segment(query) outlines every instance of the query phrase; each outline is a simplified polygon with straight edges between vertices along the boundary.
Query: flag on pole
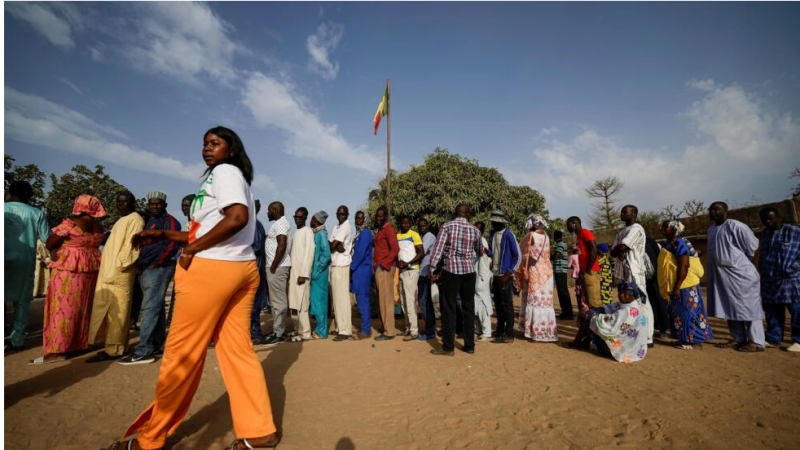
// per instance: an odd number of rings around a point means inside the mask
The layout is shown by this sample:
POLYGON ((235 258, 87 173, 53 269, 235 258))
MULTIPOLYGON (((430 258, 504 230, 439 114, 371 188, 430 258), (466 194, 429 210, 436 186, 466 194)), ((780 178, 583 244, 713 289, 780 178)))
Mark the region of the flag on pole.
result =
POLYGON ((387 86, 374 118, 375 135, 377 135, 378 128, 382 117, 388 115, 388 86, 387 86))

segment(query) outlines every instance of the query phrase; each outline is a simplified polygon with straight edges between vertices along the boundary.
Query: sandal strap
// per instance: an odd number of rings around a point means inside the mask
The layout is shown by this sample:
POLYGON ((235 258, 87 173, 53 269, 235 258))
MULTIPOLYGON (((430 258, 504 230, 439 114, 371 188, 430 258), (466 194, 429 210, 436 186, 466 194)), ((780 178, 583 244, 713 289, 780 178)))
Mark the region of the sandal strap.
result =
POLYGON ((254 448, 254 447, 250 445, 246 438, 243 438, 242 441, 247 448, 248 449, 253 450, 254 448))
POLYGON ((117 441, 111 446, 110 450, 118 450, 121 444, 119 441, 117 441))

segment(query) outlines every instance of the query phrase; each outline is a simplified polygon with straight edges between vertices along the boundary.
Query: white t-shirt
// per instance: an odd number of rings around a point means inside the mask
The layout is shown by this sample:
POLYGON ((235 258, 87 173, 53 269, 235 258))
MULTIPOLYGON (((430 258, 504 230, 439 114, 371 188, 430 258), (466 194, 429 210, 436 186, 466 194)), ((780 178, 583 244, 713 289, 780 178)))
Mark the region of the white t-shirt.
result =
POLYGON ((342 253, 331 249, 331 265, 335 267, 349 267, 352 261, 351 250, 353 242, 352 233, 352 228, 349 222, 346 221, 336 226, 329 238, 329 242, 338 241, 342 243, 344 247, 344 252, 342 253))
POLYGON ((241 171, 235 166, 228 164, 220 164, 211 172, 201 186, 200 190, 192 203, 191 216, 196 228, 195 237, 199 239, 210 231, 225 217, 223 209, 236 204, 247 205, 249 218, 246 226, 232 237, 209 249, 198 252, 196 256, 209 259, 229 261, 247 261, 256 259, 252 248, 256 227, 255 206, 252 192, 241 171))
POLYGON ((276 256, 278 247, 277 236, 282 235, 286 237, 287 242, 285 251, 282 259, 279 263, 278 267, 291 267, 291 261, 290 256, 291 246, 289 240, 289 236, 290 224, 284 215, 271 225, 266 237, 265 247, 266 257, 266 266, 268 270, 272 265, 276 256))

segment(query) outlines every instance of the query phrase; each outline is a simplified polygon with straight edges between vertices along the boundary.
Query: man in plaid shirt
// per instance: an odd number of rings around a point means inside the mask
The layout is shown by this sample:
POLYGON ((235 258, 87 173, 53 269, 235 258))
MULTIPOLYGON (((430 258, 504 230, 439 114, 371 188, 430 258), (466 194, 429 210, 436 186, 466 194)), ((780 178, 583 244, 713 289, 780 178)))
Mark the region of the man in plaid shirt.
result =
POLYGON ((456 208, 456 218, 441 227, 436 245, 431 256, 432 280, 441 279, 441 290, 442 348, 431 350, 432 355, 454 356, 454 348, 456 312, 456 296, 460 295, 463 313, 464 346, 462 350, 467 353, 474 354, 474 331, 475 313, 474 302, 476 278, 473 263, 476 255, 483 251, 480 231, 468 222, 471 217, 470 207, 465 204, 459 204, 456 208))

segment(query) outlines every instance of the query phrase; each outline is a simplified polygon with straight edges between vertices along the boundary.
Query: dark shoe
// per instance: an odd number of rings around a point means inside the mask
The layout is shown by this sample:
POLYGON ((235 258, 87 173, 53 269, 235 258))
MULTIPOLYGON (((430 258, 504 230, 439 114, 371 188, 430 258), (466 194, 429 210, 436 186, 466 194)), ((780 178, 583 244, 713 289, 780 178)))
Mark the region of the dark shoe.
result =
POLYGON ((85 361, 87 363, 93 363, 113 360, 117 360, 121 358, 120 356, 113 356, 104 351, 100 351, 85 361))
POLYGON ((149 364, 155 362, 155 357, 152 355, 138 355, 134 353, 118 360, 117 363, 121 365, 128 365, 149 364))
POLYGON ((399 337, 405 337, 409 335, 411 333, 407 332, 402 332, 404 333, 398 333, 394 336, 399 337))
POLYGON ((278 345, 283 343, 284 341, 283 337, 281 335, 280 337, 273 334, 266 338, 265 342, 260 345, 263 347, 268 347, 278 345))
POLYGON ((462 348, 461 351, 462 351, 469 354, 473 354, 475 353, 474 349, 468 349, 462 348))
POLYGON ((386 341, 394 339, 394 336, 390 336, 383 334, 380 335, 376 337, 375 338, 376 341, 386 341))
POLYGON ((647 346, 647 348, 654 348, 654 343, 648 343, 647 346))
POLYGON ((557 320, 573 320, 576 318, 573 316, 569 316, 559 315, 555 318, 557 318, 557 320))
POLYGON ((253 346, 262 345, 267 341, 267 338, 263 337, 259 339, 252 340, 253 346))
POLYGON ((357 334, 357 340, 365 340, 371 338, 371 333, 367 333, 359 332, 357 334))
POLYGON ((351 335, 347 335, 339 334, 332 340, 335 342, 339 342, 348 340, 352 340, 352 336, 351 335))
POLYGON ((514 342, 514 338, 502 337, 496 337, 492 342, 492 343, 501 344, 509 344, 514 342))
POLYGON ((431 349, 430 354, 438 356, 454 356, 454 352, 452 351, 447 351, 443 349, 431 349))
POLYGON ((743 345, 736 348, 736 351, 741 352, 753 353, 756 352, 763 352, 764 348, 758 345, 753 343, 748 343, 750 344, 743 345))
POLYGON ((435 335, 433 336, 420 335, 417 339, 421 341, 425 341, 436 340, 436 336, 435 335))

